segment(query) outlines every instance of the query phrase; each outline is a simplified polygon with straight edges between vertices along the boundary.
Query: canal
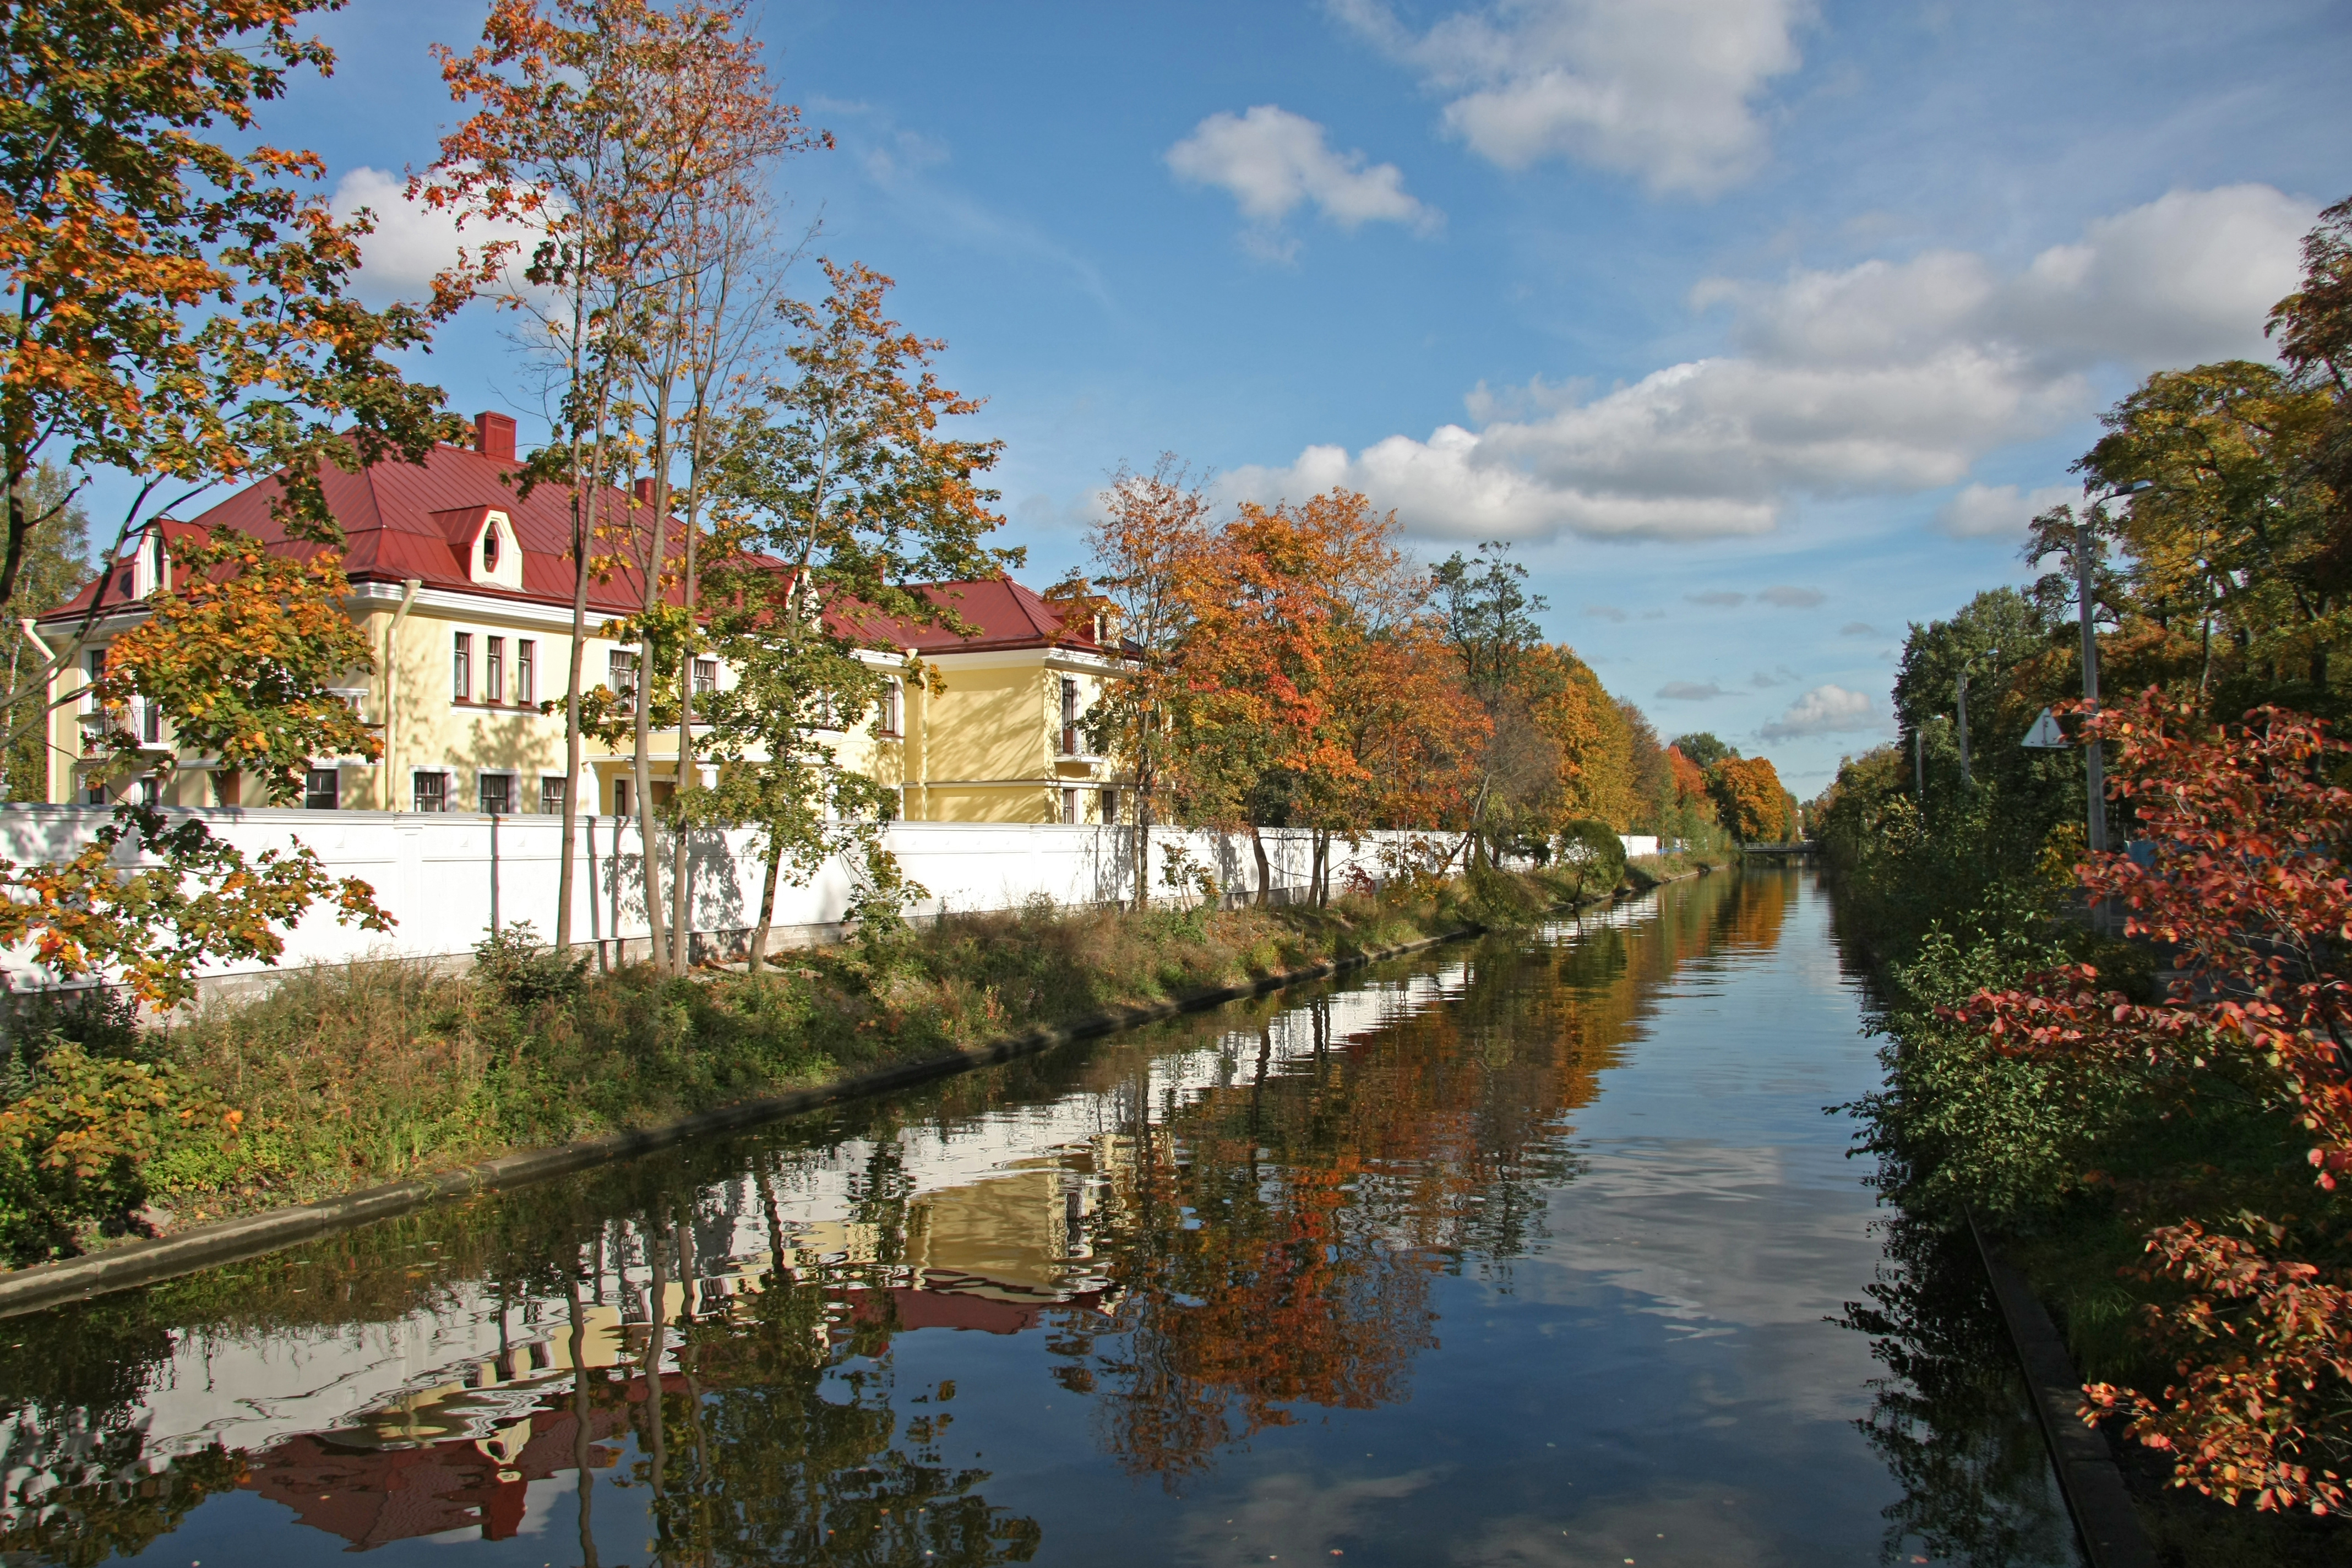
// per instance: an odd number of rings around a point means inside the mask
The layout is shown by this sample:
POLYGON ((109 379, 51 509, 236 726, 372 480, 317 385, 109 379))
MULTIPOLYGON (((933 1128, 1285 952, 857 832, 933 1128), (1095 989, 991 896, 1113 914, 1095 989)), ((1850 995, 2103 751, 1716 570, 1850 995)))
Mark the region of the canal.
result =
POLYGON ((446 1565, 1167 1563, 2074 1563, 2079 1558, 2038 1436, 1974 1267, 1876 1202, 1844 1105, 1879 1080, 1862 991, 1810 871, 1716 875, 1509 939, 1493 939, 590 1174, 384 1224, 247 1263, 0 1324, 1 1562, 296 1566, 366 1550, 377 1563, 446 1565))

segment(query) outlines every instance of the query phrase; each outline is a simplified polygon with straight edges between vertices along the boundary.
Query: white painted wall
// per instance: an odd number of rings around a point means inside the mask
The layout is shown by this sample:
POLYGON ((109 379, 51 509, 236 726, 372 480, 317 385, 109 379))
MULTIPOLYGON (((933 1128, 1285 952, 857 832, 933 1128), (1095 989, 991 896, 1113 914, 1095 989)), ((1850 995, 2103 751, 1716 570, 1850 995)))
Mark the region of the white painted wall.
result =
MULTIPOLYGON (((555 817, 222 808, 190 813, 249 857, 298 841, 316 852, 332 875, 362 878, 396 923, 389 936, 339 925, 325 910, 314 910, 289 937, 281 966, 376 955, 441 959, 466 954, 494 925, 529 920, 544 940, 554 932, 562 826, 555 817)), ((1039 897, 1065 906, 1106 904, 1131 898, 1134 829, 1085 826, 898 823, 885 836, 908 878, 929 892, 914 913, 1010 910, 1039 897)), ((647 934, 635 825, 604 816, 581 819, 572 927, 576 942, 603 943, 606 958, 643 955, 647 934)), ((691 927, 727 950, 756 921, 761 872, 750 829, 709 830, 689 836, 694 875, 691 927)), ((68 858, 111 817, 105 808, 12 805, 0 813, 0 856, 19 865, 68 858)), ((855 889, 850 868, 836 858, 803 888, 779 888, 772 947, 832 936, 855 889)), ((1255 889, 1255 868, 1248 836, 1173 829, 1152 830, 1151 893, 1159 902, 1171 900, 1160 874, 1179 846, 1234 893, 1255 889)), ((1276 890, 1305 889, 1312 848, 1303 829, 1264 831, 1276 890)), ((1334 845, 1334 887, 1351 865, 1378 880, 1380 843, 1421 836, 1379 833, 1356 848, 1334 845)), ((42 983, 25 955, 0 952, 0 977, 17 989, 42 983)), ((268 967, 252 963, 212 968, 207 978, 257 973, 268 967)))
MULTIPOLYGON (((438 959, 464 956, 494 925, 529 920, 544 940, 554 931, 562 826, 557 817, 226 808, 189 812, 251 858, 297 840, 313 849, 333 875, 362 878, 396 923, 389 935, 338 925, 328 911, 314 909, 289 936, 281 966, 376 955, 438 959)), ((1062 906, 1106 905, 1132 898, 1134 828, 1021 824, 896 823, 885 837, 908 876, 930 894, 914 909, 916 915, 1011 910, 1040 897, 1062 906)), ((634 824, 604 816, 581 819, 572 925, 575 942, 601 943, 607 960, 644 955, 647 935, 634 824)), ((761 874, 750 829, 707 830, 689 837, 694 879, 691 924, 711 951, 730 951, 755 922, 761 874)), ((106 808, 13 805, 0 809, 0 856, 19 865, 68 858, 111 817, 106 808)), ((1173 901, 1160 873, 1179 847, 1234 895, 1254 891, 1256 871, 1249 836, 1157 827, 1152 832, 1151 893, 1156 902, 1173 901)), ((803 888, 779 888, 772 948, 834 936, 855 889, 850 868, 836 858, 803 888)), ((1281 895, 1306 889, 1312 846, 1305 829, 1264 829, 1272 887, 1281 895)), ((1450 846, 1451 837, 1386 831, 1332 847, 1335 889, 1351 866, 1378 882, 1382 844, 1433 839, 1450 846)), ((22 953, 0 952, 0 980, 21 990, 44 980, 22 953)), ((208 979, 265 973, 268 966, 251 963, 208 969, 208 979)), ((1653 853, 1655 841, 1628 837, 1628 853, 1653 853)))

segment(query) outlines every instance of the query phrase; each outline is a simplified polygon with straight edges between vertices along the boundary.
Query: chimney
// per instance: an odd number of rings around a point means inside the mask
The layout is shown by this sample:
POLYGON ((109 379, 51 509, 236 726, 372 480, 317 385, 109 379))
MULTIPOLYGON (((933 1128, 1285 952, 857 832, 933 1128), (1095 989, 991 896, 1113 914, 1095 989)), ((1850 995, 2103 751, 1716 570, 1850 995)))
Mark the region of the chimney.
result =
POLYGON ((650 477, 642 477, 634 480, 632 488, 635 499, 639 505, 649 508, 654 504, 655 493, 655 480, 650 477))
POLYGON ((487 457, 511 461, 516 458, 516 422, 511 416, 492 412, 483 412, 478 416, 475 423, 477 449, 487 457))

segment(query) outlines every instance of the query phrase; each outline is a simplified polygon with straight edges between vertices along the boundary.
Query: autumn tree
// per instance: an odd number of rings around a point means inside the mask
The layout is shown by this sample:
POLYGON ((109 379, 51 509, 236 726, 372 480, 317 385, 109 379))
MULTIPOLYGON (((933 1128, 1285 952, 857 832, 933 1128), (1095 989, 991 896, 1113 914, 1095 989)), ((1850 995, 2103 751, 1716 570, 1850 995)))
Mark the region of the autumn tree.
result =
POLYGON ((1743 843, 1784 841, 1789 833, 1789 796, 1769 758, 1743 758, 1734 754, 1722 759, 1707 771, 1709 788, 1725 827, 1743 843))
POLYGON ((2112 1188, 2127 1213, 2161 1220, 2147 1230, 2146 1275, 2166 1286, 2138 1326, 2169 1375, 2161 1392, 2096 1383, 2086 1390, 2089 1411, 2168 1458, 2178 1483, 2261 1508, 2337 1512, 2352 1502, 2344 1410, 2352 1384, 2352 1272, 2344 1262, 2340 1182, 2352 1166, 2352 1087, 2343 1069, 2344 1042, 2352 1022, 2340 934, 2352 923, 2352 900, 2335 848, 2352 835, 2352 795, 2339 784, 2352 750, 2320 723, 2280 710, 2256 710, 2242 724, 2217 728, 2193 704, 2149 692, 2095 721, 2117 746, 2116 795, 2137 817, 2140 855, 2093 855, 2078 868, 2083 890, 2126 911, 2127 934, 2162 941, 2178 974, 2153 1001, 2125 994, 2090 964, 2065 964, 1971 998, 1957 1014, 2000 1054, 2043 1065, 2053 1091, 2079 1105, 2126 1086, 2156 1098, 2170 1128, 2195 1128, 2216 1117, 2258 1116, 2270 1129, 2243 1146, 2276 1151, 2269 1182, 2236 1177, 2221 1192, 2224 1212, 2180 1214, 2176 1155, 2155 1180, 2117 1178, 2112 1188))
MULTIPOLYGON (((371 662, 349 643, 335 560, 342 542, 320 481, 322 469, 422 458, 456 428, 436 389, 409 384, 394 358, 425 345, 431 321, 416 305, 368 310, 348 293, 371 216, 339 221, 316 186, 325 170, 317 155, 256 142, 257 107, 284 96, 294 71, 332 69, 331 51, 296 32, 312 0, 240 0, 226 5, 98 3, 13 7, 0 25, 0 248, 10 330, 0 342, 0 487, 7 497, 0 606, 14 602, 38 532, 68 516, 77 490, 37 482, 45 460, 76 471, 111 467, 133 477, 134 493, 104 560, 163 511, 215 484, 273 477, 272 510, 298 553, 262 560, 255 542, 223 533, 198 549, 148 624, 120 640, 104 700, 137 694, 162 706, 183 735, 239 748, 269 773, 308 740, 374 754, 328 687, 371 662), (262 671, 236 639, 260 626, 278 637, 262 671)), ((310 872, 258 870, 194 822, 165 832, 152 814, 127 807, 105 831, 110 847, 132 836, 163 865, 122 878, 104 861, 15 869, 6 933, 72 969, 78 931, 103 911, 154 905, 118 920, 105 943, 81 943, 91 972, 181 974, 206 956, 274 956, 272 926, 289 925, 330 885, 310 872), (199 900, 185 922, 164 906, 182 897, 199 900)), ((58 663, 17 668, 11 708, 29 685, 47 688, 58 663)), ((372 920, 363 884, 348 884, 346 912, 372 920)), ((89 629, 87 621, 56 650, 67 659, 89 629)))
POLYGON ((121 531, 132 531, 155 496, 274 471, 285 476, 282 512, 293 531, 336 542, 317 473, 323 463, 350 469, 395 454, 416 460, 448 426, 436 389, 410 385, 388 356, 423 345, 430 324, 415 306, 368 310, 345 293, 370 216, 338 221, 313 186, 325 174, 317 154, 252 143, 257 107, 282 97, 298 69, 332 70, 332 52, 295 30, 324 0, 240 0, 224 5, 167 0, 89 0, 9 9, 0 68, 0 254, 9 331, 0 342, 0 488, 6 495, 5 544, 0 547, 0 607, 11 604, 35 531, 63 516, 75 493, 34 485, 41 462, 119 468, 141 481, 121 531))
POLYGON ((125 721, 134 698, 155 703, 171 718, 173 748, 160 766, 167 771, 182 751, 217 759, 223 804, 244 804, 239 785, 250 774, 273 804, 299 799, 311 757, 376 754, 377 738, 335 688, 373 666, 368 638, 342 605, 351 587, 335 556, 320 551, 300 559, 271 552, 247 534, 224 530, 215 538, 185 538, 171 563, 176 582, 158 586, 141 622, 112 639, 96 691, 108 728, 96 740, 113 754, 117 773, 153 765, 147 739, 125 721))
MULTIPOLYGON (((1428 582, 1398 548, 1395 515, 1375 512, 1361 493, 1338 489, 1303 502, 1268 508, 1244 502, 1230 523, 1210 537, 1180 586, 1185 627, 1179 653, 1173 732, 1181 738, 1181 786, 1196 819, 1253 828, 1272 820, 1308 828, 1312 835, 1310 884, 1318 899, 1328 898, 1330 849, 1399 812, 1422 811, 1471 742, 1462 731, 1463 695, 1439 658, 1434 625, 1423 614, 1428 582)), ((1266 881, 1263 846, 1258 850, 1261 890, 1266 881)))
POLYGON ((1213 531, 1204 479, 1171 455, 1164 453, 1148 475, 1119 468, 1102 495, 1103 510, 1087 531, 1094 575, 1071 586, 1106 600, 1118 641, 1122 676, 1099 697, 1087 717, 1089 742, 1101 752, 1119 759, 1127 771, 1135 812, 1134 880, 1138 908, 1149 900, 1150 834, 1162 809, 1170 736, 1182 680, 1178 663, 1189 633, 1188 584, 1210 548, 1213 531))
POLYGON ((643 589, 638 616, 615 630, 639 644, 644 665, 667 664, 678 690, 674 795, 668 813, 658 808, 652 775, 653 708, 641 700, 630 717, 635 795, 656 963, 676 973, 688 967, 689 866, 686 837, 675 827, 694 811, 694 665, 706 649, 698 630, 699 553, 705 509, 735 405, 752 395, 775 324, 775 274, 782 263, 768 246, 766 180, 778 158, 813 144, 794 109, 778 101, 738 6, 688 6, 662 16, 644 51, 637 90, 652 101, 666 161, 656 181, 665 204, 650 258, 656 276, 641 279, 607 331, 607 347, 625 370, 625 412, 633 417, 650 484, 645 504, 630 511, 625 549, 643 589), (667 918, 656 847, 662 828, 673 829, 667 918))
POLYGON ((1558 671, 1529 671, 1528 658, 1543 640, 1536 616, 1549 607, 1542 597, 1527 590, 1527 568, 1511 559, 1507 543, 1495 540, 1480 545, 1473 558, 1455 552, 1435 569, 1433 581, 1448 641, 1462 664, 1465 684, 1487 714, 1490 736, 1482 779, 1472 805, 1468 843, 1473 861, 1499 855, 1507 845, 1546 833, 1557 816, 1556 796, 1561 762, 1558 742, 1529 721, 1528 675, 1549 676, 1558 671))

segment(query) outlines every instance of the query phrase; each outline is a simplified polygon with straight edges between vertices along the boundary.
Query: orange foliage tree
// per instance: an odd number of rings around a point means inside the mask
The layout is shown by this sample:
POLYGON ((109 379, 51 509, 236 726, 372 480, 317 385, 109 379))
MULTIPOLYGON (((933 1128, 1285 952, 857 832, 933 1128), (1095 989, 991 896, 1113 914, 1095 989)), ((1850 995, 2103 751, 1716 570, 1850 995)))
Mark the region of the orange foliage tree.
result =
POLYGON ((1166 794, 1170 743, 1184 683, 1179 661, 1186 645, 1190 580, 1208 555, 1214 531, 1202 482, 1173 455, 1164 453, 1149 474, 1118 469, 1104 494, 1104 511, 1089 529, 1087 540, 1097 576, 1090 583, 1079 577, 1057 587, 1057 596, 1098 597, 1107 605, 1123 668, 1121 679, 1109 683, 1086 719, 1091 745, 1125 763, 1135 814, 1134 884, 1139 908, 1149 899, 1149 838, 1166 794))
POLYGON ((1772 763, 1766 758, 1745 758, 1735 755, 1723 758, 1707 773, 1710 789, 1726 828, 1742 842, 1781 841, 1789 836, 1789 797, 1772 763))
MULTIPOLYGON (((1180 658, 1184 784, 1192 814, 1202 820, 1255 825, 1273 820, 1307 827, 1314 834, 1310 881, 1318 898, 1328 898, 1330 844, 1379 825, 1418 825, 1442 814, 1463 795, 1463 763, 1485 720, 1451 676, 1425 608, 1427 587, 1398 547, 1395 515, 1376 513, 1361 494, 1339 489, 1296 505, 1244 505, 1226 528, 1208 539, 1181 586, 1186 625, 1180 658)), ((1258 851, 1262 891, 1266 858, 1258 851)))
POLYGON ((0 560, 0 606, 11 600, 28 541, 72 503, 73 489, 49 494, 38 510, 31 480, 44 457, 124 470, 142 481, 122 526, 127 534, 158 490, 284 470, 283 513, 294 530, 333 542, 334 528, 317 475, 322 462, 350 468, 396 452, 416 460, 448 426, 436 389, 410 385, 386 356, 423 345, 430 323, 410 305, 370 311, 346 294, 369 215, 338 220, 323 195, 304 191, 325 174, 318 155, 250 142, 257 105, 282 97, 296 69, 332 70, 332 51, 294 30, 323 0, 73 0, 8 7, 0 24, 0 267, 5 267, 9 331, 0 342, 0 485, 7 517, 0 560), (242 150, 207 139, 225 131, 242 150))

